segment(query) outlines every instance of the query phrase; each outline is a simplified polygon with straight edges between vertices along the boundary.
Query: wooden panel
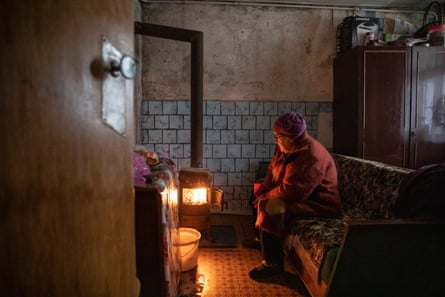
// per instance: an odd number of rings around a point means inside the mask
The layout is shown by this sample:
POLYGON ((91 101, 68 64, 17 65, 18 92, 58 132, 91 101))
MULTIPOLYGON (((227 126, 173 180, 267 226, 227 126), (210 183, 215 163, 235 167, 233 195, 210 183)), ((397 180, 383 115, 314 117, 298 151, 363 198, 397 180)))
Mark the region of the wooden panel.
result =
POLYGON ((361 119, 359 112, 361 100, 359 100, 362 87, 362 79, 359 73, 361 73, 361 65, 360 60, 362 52, 360 48, 354 48, 346 53, 339 55, 334 61, 334 82, 333 123, 334 128, 333 133, 333 148, 336 153, 354 156, 360 156, 361 148, 359 138, 359 128, 358 124, 361 119))
POLYGON ((161 208, 162 210, 162 199, 156 187, 149 187, 145 188, 137 188, 135 198, 135 223, 137 274, 141 281, 141 297, 155 297, 166 296, 164 270, 164 254, 163 246, 161 208))
POLYGON ((132 169, 133 128, 132 91, 131 82, 126 90, 126 136, 119 135, 101 122, 101 78, 92 74, 92 63, 101 56, 102 35, 106 36, 123 52, 131 54, 133 49, 133 1, 80 0, 72 2, 40 1, 3 1, 1 34, 3 42, 0 51, 2 62, 0 69, 0 132, 2 139, 0 158, 0 234, 1 242, 0 289, 2 296, 136 296, 134 240, 134 209, 132 169))
POLYGON ((445 125, 442 104, 443 99, 445 103, 445 50, 441 47, 433 47, 431 48, 415 48, 413 56, 414 63, 413 80, 412 111, 412 134, 410 168, 417 168, 428 164, 445 162, 445 125))
POLYGON ((312 297, 324 297, 326 294, 327 287, 325 282, 323 280, 319 280, 319 275, 318 269, 315 265, 308 253, 305 249, 299 238, 292 238, 293 242, 292 245, 294 250, 288 254, 291 258, 294 264, 297 271, 298 275, 301 279, 310 293, 312 297))
POLYGON ((403 167, 407 166, 409 127, 409 70, 410 56, 406 50, 379 50, 374 48, 369 50, 365 49, 363 58, 364 60, 364 66, 363 70, 364 84, 362 109, 363 119, 360 125, 363 136, 363 150, 361 156, 366 159, 378 161, 403 167))
POLYGON ((334 268, 333 276, 328 287, 327 297, 384 296, 442 296, 445 289, 443 278, 445 274, 445 260, 441 255, 445 242, 444 223, 407 222, 397 221, 388 222, 364 222, 348 225, 346 235, 334 268))
POLYGON ((388 163, 401 166, 407 165, 409 138, 409 102, 410 58, 409 51, 403 47, 357 47, 337 56, 334 62, 334 152, 388 163))

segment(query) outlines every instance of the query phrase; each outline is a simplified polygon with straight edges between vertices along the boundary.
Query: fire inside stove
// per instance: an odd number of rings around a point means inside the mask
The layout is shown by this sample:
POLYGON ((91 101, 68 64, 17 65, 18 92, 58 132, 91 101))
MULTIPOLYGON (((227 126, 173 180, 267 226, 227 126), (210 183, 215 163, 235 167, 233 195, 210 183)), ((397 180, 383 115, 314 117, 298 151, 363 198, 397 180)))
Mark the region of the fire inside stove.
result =
POLYGON ((184 188, 182 193, 183 195, 183 203, 189 205, 199 205, 206 204, 208 203, 207 198, 207 193, 208 189, 206 188, 184 188))
POLYGON ((214 204, 221 206, 222 202, 222 191, 218 189, 211 189, 211 178, 209 170, 204 168, 189 168, 180 170, 179 175, 179 185, 180 189, 179 194, 179 209, 180 225, 183 227, 190 227, 199 230, 206 238, 210 237, 210 213, 211 205, 214 204))

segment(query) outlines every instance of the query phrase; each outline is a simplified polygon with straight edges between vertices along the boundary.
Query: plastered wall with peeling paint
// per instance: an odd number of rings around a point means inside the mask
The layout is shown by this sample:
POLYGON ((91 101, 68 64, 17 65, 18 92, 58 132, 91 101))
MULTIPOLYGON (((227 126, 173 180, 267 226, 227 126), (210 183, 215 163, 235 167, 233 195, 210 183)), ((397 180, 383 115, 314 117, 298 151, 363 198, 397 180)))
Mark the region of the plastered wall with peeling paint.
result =
MULTIPOLYGON (((170 26, 202 31, 204 38, 204 100, 286 100, 327 101, 332 100, 332 60, 335 54, 335 43, 334 24, 331 10, 298 10, 294 9, 206 5, 199 6, 169 5, 149 5, 144 12, 145 21, 170 26)), ((148 63, 143 75, 144 99, 183 99, 189 97, 189 45, 167 40, 157 40, 151 37, 145 48, 148 63)))
MULTIPOLYGON (((279 114, 292 110, 302 112, 309 121, 309 132, 328 148, 332 149, 333 63, 336 53, 336 26, 352 12, 339 10, 228 5, 194 4, 143 4, 142 17, 144 22, 199 31, 203 32, 204 42, 203 74, 204 124, 204 146, 203 166, 210 169, 214 185, 223 188, 228 205, 225 212, 250 214, 251 210, 248 201, 255 172, 260 161, 268 160, 273 153, 274 143, 271 131, 272 122, 279 114)), ((142 41, 141 98, 141 142, 147 149, 167 153, 176 163, 179 168, 190 166, 190 105, 190 43, 143 36, 142 41)))

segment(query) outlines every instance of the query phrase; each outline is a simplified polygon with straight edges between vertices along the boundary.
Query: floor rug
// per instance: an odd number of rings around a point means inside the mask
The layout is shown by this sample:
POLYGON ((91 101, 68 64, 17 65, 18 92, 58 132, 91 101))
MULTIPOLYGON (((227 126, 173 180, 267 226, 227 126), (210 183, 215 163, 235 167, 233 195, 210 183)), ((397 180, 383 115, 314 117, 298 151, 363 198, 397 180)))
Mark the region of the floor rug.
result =
POLYGON ((234 226, 230 225, 211 225, 210 230, 210 236, 202 236, 199 247, 202 248, 223 248, 225 247, 230 248, 237 247, 238 242, 236 232, 234 226))

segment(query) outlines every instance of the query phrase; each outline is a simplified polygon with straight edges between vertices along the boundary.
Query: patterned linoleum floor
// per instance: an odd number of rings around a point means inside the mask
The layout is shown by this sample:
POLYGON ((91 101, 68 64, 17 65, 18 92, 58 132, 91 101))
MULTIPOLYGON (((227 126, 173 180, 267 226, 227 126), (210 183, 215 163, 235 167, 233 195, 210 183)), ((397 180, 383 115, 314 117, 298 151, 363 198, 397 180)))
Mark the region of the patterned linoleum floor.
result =
POLYGON ((262 258, 260 250, 248 249, 242 247, 241 243, 244 238, 252 238, 253 235, 252 222, 251 218, 247 216, 223 215, 212 215, 212 223, 219 224, 234 225, 237 234, 238 244, 237 248, 199 248, 198 263, 196 268, 188 272, 181 273, 181 297, 285 297, 308 297, 310 296, 300 279, 297 275, 291 263, 285 262, 285 273, 262 281, 256 281, 251 279, 247 274, 251 269, 259 264, 262 258))

